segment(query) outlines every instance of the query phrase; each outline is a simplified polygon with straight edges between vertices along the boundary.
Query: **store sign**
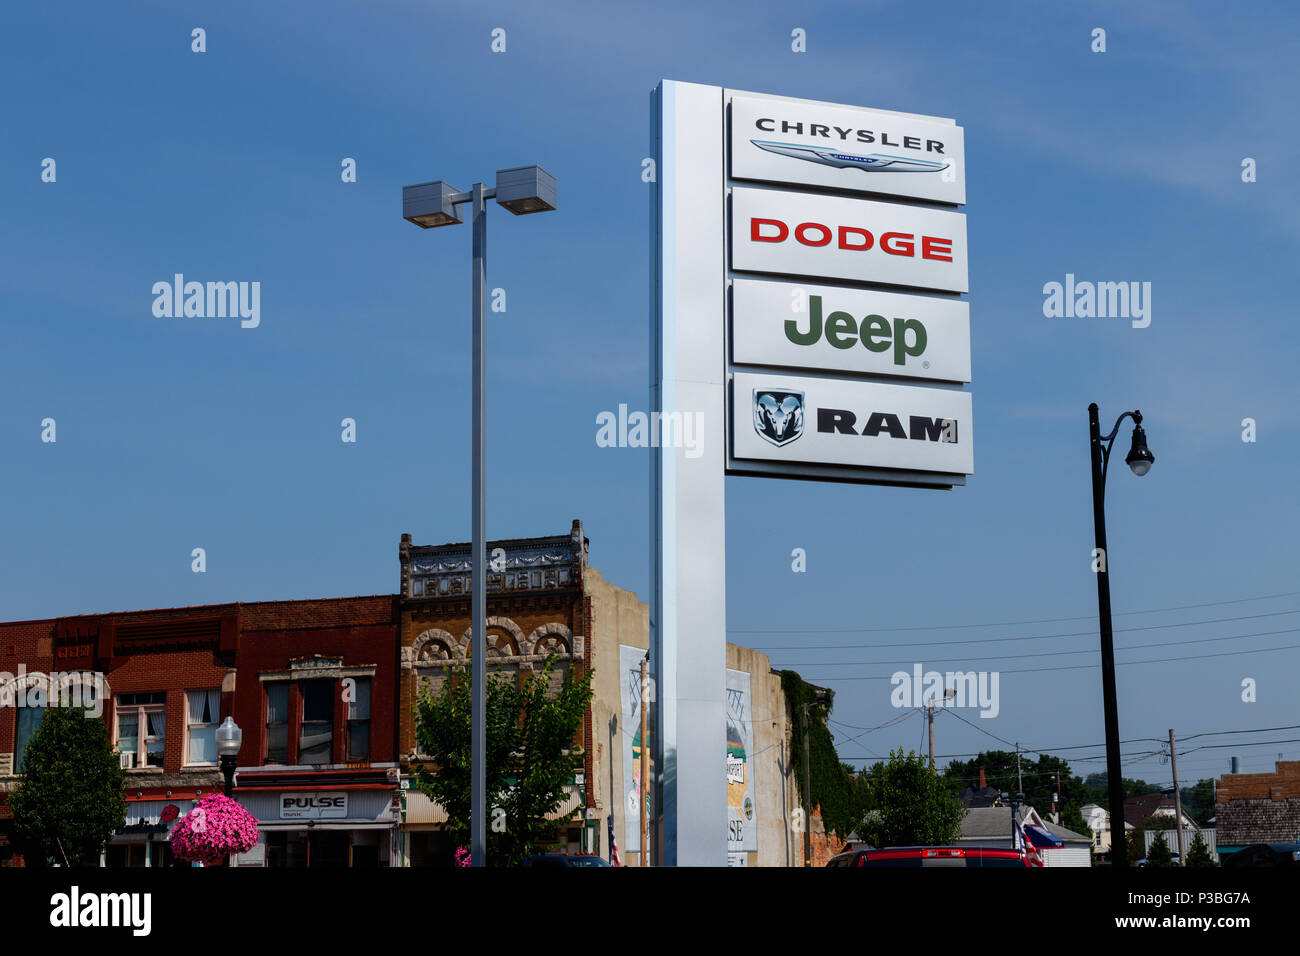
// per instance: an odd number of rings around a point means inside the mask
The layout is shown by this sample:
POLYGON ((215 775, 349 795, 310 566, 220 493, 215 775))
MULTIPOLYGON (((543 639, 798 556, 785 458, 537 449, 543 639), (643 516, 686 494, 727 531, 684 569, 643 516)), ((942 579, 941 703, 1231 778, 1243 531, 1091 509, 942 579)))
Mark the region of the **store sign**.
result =
POLYGON ((736 278, 733 284, 732 319, 732 360, 738 364, 960 382, 970 382, 969 304, 960 300, 850 288, 736 278))
POLYGON ((346 792, 329 792, 313 793, 286 793, 279 795, 280 819, 323 819, 346 818, 348 814, 348 801, 346 792))
POLYGON ((966 474, 973 473, 971 394, 959 390, 884 384, 858 380, 800 377, 777 371, 766 373, 736 371, 732 379, 732 450, 734 459, 966 474))
POLYGON ((883 194, 950 204, 965 203, 964 130, 953 123, 887 112, 781 98, 734 95, 730 108, 730 157, 732 178, 883 194))
POLYGON ((965 216, 957 212, 843 197, 739 187, 732 189, 731 216, 732 269, 890 284, 952 292, 968 291, 965 216))

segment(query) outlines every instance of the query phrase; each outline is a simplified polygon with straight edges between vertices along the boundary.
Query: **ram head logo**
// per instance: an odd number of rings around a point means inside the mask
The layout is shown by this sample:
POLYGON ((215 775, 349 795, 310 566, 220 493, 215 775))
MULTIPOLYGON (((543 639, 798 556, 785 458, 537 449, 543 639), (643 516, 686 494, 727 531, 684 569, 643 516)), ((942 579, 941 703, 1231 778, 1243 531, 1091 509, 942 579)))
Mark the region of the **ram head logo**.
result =
POLYGON ((781 446, 791 443, 802 435, 804 428, 804 393, 795 391, 754 389, 753 404, 754 426, 759 435, 774 445, 781 446))

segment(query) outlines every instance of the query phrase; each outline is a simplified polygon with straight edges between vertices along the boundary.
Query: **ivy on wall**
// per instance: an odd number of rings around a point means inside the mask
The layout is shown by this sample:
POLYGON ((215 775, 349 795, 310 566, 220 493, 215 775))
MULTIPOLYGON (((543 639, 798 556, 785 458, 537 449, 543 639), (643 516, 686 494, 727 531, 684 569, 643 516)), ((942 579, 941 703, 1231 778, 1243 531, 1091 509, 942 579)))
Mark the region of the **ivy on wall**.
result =
POLYGON ((794 671, 787 670, 779 672, 787 705, 792 733, 790 757, 801 800, 805 791, 804 768, 804 705, 807 704, 808 726, 809 774, 811 778, 811 809, 820 807, 825 829, 843 840, 857 826, 869 808, 865 779, 860 785, 840 760, 834 744, 833 736, 826 723, 832 705, 818 702, 813 685, 807 683, 794 671))

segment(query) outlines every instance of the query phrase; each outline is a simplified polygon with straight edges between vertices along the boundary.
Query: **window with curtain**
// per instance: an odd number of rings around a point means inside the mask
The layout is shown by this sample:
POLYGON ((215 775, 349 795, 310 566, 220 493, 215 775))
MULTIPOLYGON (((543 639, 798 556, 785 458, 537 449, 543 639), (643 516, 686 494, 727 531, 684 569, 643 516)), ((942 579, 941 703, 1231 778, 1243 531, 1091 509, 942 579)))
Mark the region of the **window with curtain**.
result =
POLYGON ((165 692, 151 692, 119 695, 117 699, 117 746, 120 753, 132 755, 129 766, 135 768, 163 766, 165 747, 165 692))
POLYGON ((216 746, 216 731, 219 724, 220 690, 187 691, 187 765, 215 765, 219 761, 216 746))
POLYGON ((299 685, 302 705, 298 760, 299 765, 330 763, 332 752, 332 738, 335 692, 335 682, 331 680, 302 681, 299 685))
POLYGON ((288 764, 289 683, 268 683, 264 685, 266 694, 266 753, 265 764, 288 764))
POLYGON ((367 678, 355 680, 354 699, 349 702, 347 715, 348 759, 354 761, 369 760, 370 718, 370 701, 371 681, 367 678))
POLYGON ((25 748, 31 737, 42 723, 46 708, 21 706, 17 710, 15 746, 15 772, 21 775, 25 770, 25 748))

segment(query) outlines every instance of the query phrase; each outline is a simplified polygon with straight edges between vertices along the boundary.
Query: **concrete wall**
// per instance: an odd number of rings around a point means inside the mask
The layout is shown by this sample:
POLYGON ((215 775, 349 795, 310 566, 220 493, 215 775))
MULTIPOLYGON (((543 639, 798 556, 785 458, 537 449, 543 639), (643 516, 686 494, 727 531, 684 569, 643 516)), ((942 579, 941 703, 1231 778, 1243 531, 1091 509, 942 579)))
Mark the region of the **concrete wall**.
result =
MULTIPOLYGON (((608 856, 608 818, 611 811, 624 865, 640 865, 640 853, 625 852, 623 835, 628 810, 622 791, 624 749, 622 732, 634 733, 636 728, 621 727, 619 645, 648 649, 648 606, 633 593, 606 582, 597 570, 588 566, 586 584, 592 607, 592 663, 595 670, 592 708, 595 806, 599 815, 602 855, 608 856)), ((758 830, 758 853, 748 853, 747 866, 795 866, 801 859, 801 849, 789 826, 791 808, 798 806, 797 785, 788 765, 790 726, 779 675, 772 671, 768 655, 727 643, 726 667, 749 673, 754 736, 755 812, 758 830)), ((726 789, 723 753, 718 754, 718 787, 726 789)), ((719 821, 720 834, 725 821, 719 821)))
MULTIPOLYGON (((644 649, 649 647, 648 605, 638 599, 636 594, 608 583, 597 569, 588 567, 585 575, 586 588, 592 609, 591 659, 593 668, 592 735, 594 806, 599 815, 601 855, 608 858, 608 815, 612 812, 623 865, 640 866, 640 854, 623 852, 623 835, 628 808, 622 796, 623 758, 619 661, 619 645, 625 645, 644 649)), ((630 734, 635 728, 626 728, 630 734)))
POLYGON ((748 866, 796 866, 802 859, 801 837, 790 830, 791 810, 800 805, 796 778, 790 766, 790 728, 785 697, 778 674, 772 671, 770 657, 760 652, 728 643, 726 649, 727 668, 747 672, 750 678, 754 744, 753 762, 756 781, 755 813, 759 851, 749 854, 748 866))

